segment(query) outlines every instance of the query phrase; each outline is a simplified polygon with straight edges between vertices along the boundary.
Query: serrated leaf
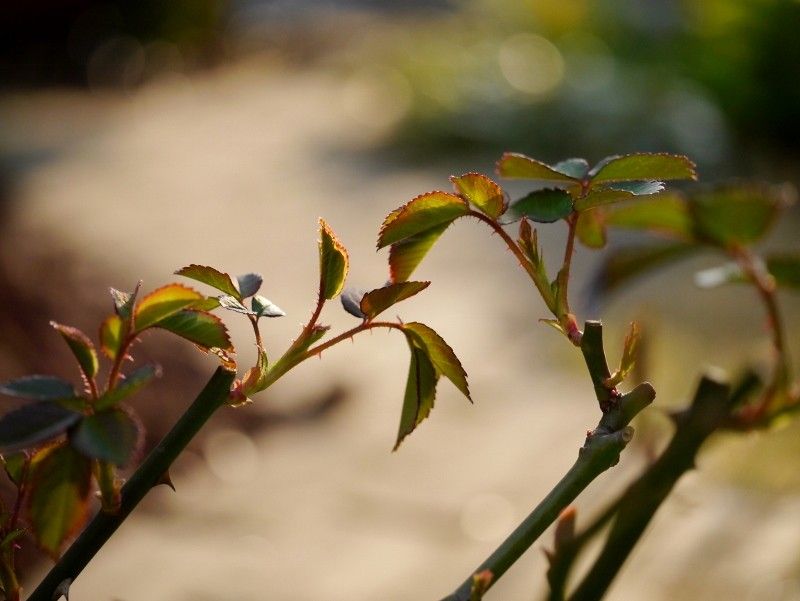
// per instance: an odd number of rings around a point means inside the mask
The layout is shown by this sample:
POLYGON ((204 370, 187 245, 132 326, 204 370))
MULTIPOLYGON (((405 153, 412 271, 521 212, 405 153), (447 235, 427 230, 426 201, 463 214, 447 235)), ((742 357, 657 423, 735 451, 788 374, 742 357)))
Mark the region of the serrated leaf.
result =
POLYGON ((226 327, 220 318, 215 315, 205 312, 192 309, 184 309, 175 314, 161 320, 156 327, 169 331, 207 350, 215 348, 230 351, 234 350, 226 327))
POLYGON ((15 486, 19 487, 25 477, 26 466, 29 464, 29 455, 23 451, 18 453, 13 453, 3 454, 1 458, 2 460, 3 466, 9 478, 15 486))
POLYGON ((233 296, 229 295, 220 295, 217 299, 219 306, 227 310, 233 311, 241 314, 250 315, 254 315, 255 313, 246 307, 240 300, 233 296))
POLYGON ((230 275, 220 271, 212 267, 198 264, 191 264, 175 271, 175 275, 180 275, 208 285, 228 295, 241 299, 240 291, 234 283, 230 275))
POLYGON ((579 213, 575 228, 575 232, 578 239, 582 244, 590 248, 597 249, 602 248, 606 245, 607 239, 603 209, 594 209, 586 210, 579 213))
POLYGON ((26 509, 32 533, 39 546, 53 558, 57 559, 65 542, 78 532, 89 517, 91 482, 91 462, 68 445, 61 445, 37 453, 31 465, 29 493, 26 497, 26 509))
POLYGON ((341 301, 343 309, 348 313, 353 316, 364 320, 366 317, 360 306, 361 300, 365 294, 363 290, 350 287, 344 290, 341 296, 341 301))
POLYGON ((380 231, 377 245, 378 249, 407 239, 437 227, 448 224, 469 212, 469 205, 461 198, 451 193, 435 191, 418 196, 398 209, 389 214, 383 223, 380 231))
POLYGON ((492 219, 496 219, 506 210, 506 201, 502 188, 494 181, 482 174, 471 172, 457 177, 452 175, 450 179, 454 185, 455 191, 460 194, 469 202, 474 205, 482 212, 492 219))
POLYGON ((162 320, 203 299, 203 295, 188 287, 178 284, 168 284, 146 295, 136 306, 134 312, 134 321, 137 332, 158 324, 162 320))
POLYGON ((124 323, 122 318, 116 314, 112 314, 103 321, 100 327, 99 337, 101 349, 106 356, 113 360, 116 359, 122 344, 124 333, 124 323))
POLYGON ((608 185, 608 188, 620 191, 624 191, 636 196, 647 195, 651 195, 662 192, 665 188, 664 182, 654 180, 622 182, 608 185))
POLYGON ((766 262, 767 268, 769 272, 775 279, 777 286, 791 288, 800 288, 800 254, 796 255, 776 255, 767 257, 766 262))
POLYGON ((55 402, 43 401, 23 406, 7 413, 0 420, 0 453, 13 453, 30 448, 59 436, 65 432, 81 418, 80 414, 65 408, 55 402))
POLYGON ((426 352, 417 346, 409 340, 411 358, 397 438, 392 451, 396 451, 405 438, 429 415, 434 405, 438 376, 434 367, 426 352))
POLYGON ((592 188, 586 196, 579 198, 575 201, 575 210, 582 211, 599 206, 603 206, 633 199, 637 196, 650 195, 660 192, 664 189, 663 183, 656 181, 645 181, 643 182, 628 182, 610 185, 606 187, 602 187, 592 188))
POLYGON ((50 325, 59 332, 75 356, 84 375, 90 380, 96 375, 99 367, 98 357, 93 344, 89 338, 82 332, 76 328, 60 324, 51 320, 50 325))
POLYGON ((640 153, 616 157, 612 157, 605 161, 593 172, 592 183, 603 183, 645 180, 656 180, 697 179, 695 164, 685 156, 659 153, 640 153))
POLYGON ((113 408, 84 417, 70 436, 70 444, 84 455, 91 458, 111 463, 118 466, 125 466, 139 449, 141 442, 141 425, 123 409, 113 408))
POLYGON ((349 270, 349 259, 347 251, 324 220, 320 219, 320 238, 319 245, 320 267, 320 295, 324 298, 329 300, 341 293, 349 270))
POLYGON ((128 319, 131 317, 136 299, 142 283, 141 279, 137 284, 133 293, 128 293, 112 288, 108 288, 113 301, 116 314, 124 320, 128 319))
POLYGON ((699 249, 696 245, 680 243, 665 244, 620 248, 607 255, 591 287, 591 294, 596 298, 607 294, 617 289, 624 284, 657 268, 687 257, 699 249))
POLYGON ((589 173, 589 164, 584 158, 571 158, 559 162, 553 165, 553 169, 578 180, 582 180, 589 173))
POLYGON ((642 230, 665 235, 689 241, 693 239, 693 222, 686 199, 681 195, 667 193, 645 199, 639 199, 626 205, 609 208, 605 210, 605 225, 635 230, 642 230))
POLYGON ((72 384, 60 378, 54 376, 40 375, 32 375, 19 378, 0 385, 0 393, 9 396, 34 400, 53 400, 76 397, 76 394, 72 384))
POLYGON ((573 210, 573 203, 572 198, 568 192, 558 189, 544 189, 534 191, 519 199, 511 204, 503 220, 504 224, 512 223, 525 217, 540 223, 551 223, 567 217, 573 210))
POLYGON ((94 408, 99 411, 113 407, 118 403, 134 394, 153 379, 161 376, 161 369, 155 365, 145 365, 136 369, 129 374, 122 377, 116 387, 101 395, 94 404, 94 408))
POLYGON ((251 307, 254 314, 258 317, 266 317, 273 318, 285 316, 286 314, 281 308, 265 297, 256 294, 251 300, 251 307))
POLYGON ((360 301, 360 308, 365 317, 369 319, 374 319, 377 315, 399 302, 417 294, 429 286, 431 282, 401 282, 391 284, 371 291, 365 294, 360 301))
POLYGON ((696 236, 708 242, 725 247, 737 244, 750 244, 760 239, 773 225, 783 201, 780 190, 760 185, 728 185, 704 192, 695 193, 691 196, 689 206, 694 220, 696 236))
POLYGON ((471 401, 467 380, 467 375, 452 348, 432 329, 427 325, 417 322, 410 322, 402 326, 404 332, 411 341, 425 351, 435 367, 438 373, 448 378, 467 398, 471 401))
POLYGON ((250 273, 237 276, 237 286, 240 294, 240 298, 242 299, 250 297, 256 294, 259 290, 263 282, 263 279, 261 275, 257 273, 250 273))
POLYGON ((532 180, 554 182, 562 182, 565 184, 580 184, 579 180, 544 163, 531 158, 525 155, 516 153, 504 153, 497 163, 496 168, 498 174, 503 177, 512 178, 528 179, 532 180))
POLYGON ((447 222, 429 229, 391 245, 389 254, 390 280, 396 283, 406 281, 438 239, 449 226, 451 222, 447 222))

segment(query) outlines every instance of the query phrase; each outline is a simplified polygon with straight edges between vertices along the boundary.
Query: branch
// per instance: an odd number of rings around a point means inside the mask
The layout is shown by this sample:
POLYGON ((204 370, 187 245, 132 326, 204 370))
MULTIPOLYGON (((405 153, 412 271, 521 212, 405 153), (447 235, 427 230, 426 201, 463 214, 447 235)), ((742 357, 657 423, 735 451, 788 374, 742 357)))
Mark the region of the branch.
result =
POLYGON ((54 601, 67 591, 70 584, 74 581, 89 562, 151 489, 159 484, 173 462, 218 408, 227 402, 230 389, 236 374, 220 366, 215 372, 205 387, 163 440, 156 446, 123 487, 121 493, 121 505, 118 513, 99 512, 54 566, 30 596, 27 601, 54 601))
MULTIPOLYGON (((613 405, 603 415, 596 429, 588 434, 575 463, 561 480, 512 534, 449 596, 441 601, 469 601, 474 580, 473 576, 488 571, 493 577, 484 590, 488 590, 521 556, 558 517, 561 512, 597 477, 618 462, 620 454, 632 437, 634 431, 628 425, 632 418, 655 398, 655 391, 648 382, 638 386, 628 394, 620 396, 613 405)), ((590 322, 586 324, 587 331, 593 328, 601 334, 602 325, 598 322, 590 322)), ((591 373, 596 367, 597 355, 593 353, 591 362, 586 358, 591 373)))

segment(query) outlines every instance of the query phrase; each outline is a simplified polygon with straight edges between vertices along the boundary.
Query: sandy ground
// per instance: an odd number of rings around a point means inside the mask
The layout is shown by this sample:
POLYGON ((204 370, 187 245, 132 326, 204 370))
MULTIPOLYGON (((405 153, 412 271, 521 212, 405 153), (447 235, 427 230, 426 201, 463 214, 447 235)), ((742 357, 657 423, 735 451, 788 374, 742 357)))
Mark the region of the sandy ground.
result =
MULTIPOLYGON (((435 282, 426 293, 398 308, 403 319, 429 322, 451 343, 469 372, 475 405, 471 406, 444 382, 433 414, 396 454, 391 453, 407 366, 405 342, 388 334, 365 335, 296 370, 245 411, 254 413, 345 387, 348 402, 326 420, 253 438, 234 430, 218 430, 208 438, 202 454, 185 456, 177 493, 153 491, 147 509, 133 516, 72 587, 72 600, 262 600, 313 601, 438 599, 460 582, 535 505, 573 461, 584 432, 596 422, 596 407, 579 357, 552 331, 535 323, 544 311, 507 254, 478 224, 461 224, 448 232, 417 274, 435 282)), ((195 78, 164 81, 128 97, 56 93, 8 98, 2 104, 4 142, 24 157, 13 229, 81 253, 87 271, 100 266, 114 274, 113 286, 124 287, 142 277, 149 288, 170 280, 173 269, 194 261, 234 272, 257 270, 265 275, 264 293, 289 314, 270 323, 267 340, 274 356, 291 340, 310 311, 316 283, 316 218, 323 215, 351 251, 351 283, 362 288, 381 284, 386 276, 385 255, 373 252, 377 226, 388 211, 425 190, 445 187, 450 170, 489 170, 489 164, 411 170, 370 160, 365 150, 375 133, 364 124, 380 122, 381 106, 366 100, 354 106, 352 88, 324 72, 289 73, 256 61, 195 78)), ((610 599, 799 599, 800 500, 790 475, 780 494, 742 487, 718 469, 712 452, 707 467, 683 480, 610 595, 610 599)), ((695 377, 678 376, 705 345, 681 326, 660 325, 686 353, 653 374, 663 398, 685 398, 695 377)), ((491 599, 526 601, 543 595, 545 561, 539 544, 494 589, 491 599)), ((617 470, 596 482, 578 503, 579 512, 590 512, 641 465, 641 455, 631 451, 617 470)), ((703 311, 674 307, 673 297, 691 293, 689 285, 676 283, 668 291, 650 283, 637 294, 654 311, 703 311)), ((333 302, 323 319, 339 331, 355 322, 333 302)), ((247 328, 231 319, 243 359, 253 355, 247 328)), ((723 454, 748 456, 759 442, 749 438, 729 444, 723 454)), ((609 322, 619 333, 632 304, 612 309, 609 322)), ((557 227, 543 235, 546 252, 557 253, 561 232, 557 227)), ((720 350, 723 364, 744 360, 734 345, 720 350)), ((654 364, 671 352, 656 347, 654 364)), ((590 267, 581 254, 577 276, 590 267)))

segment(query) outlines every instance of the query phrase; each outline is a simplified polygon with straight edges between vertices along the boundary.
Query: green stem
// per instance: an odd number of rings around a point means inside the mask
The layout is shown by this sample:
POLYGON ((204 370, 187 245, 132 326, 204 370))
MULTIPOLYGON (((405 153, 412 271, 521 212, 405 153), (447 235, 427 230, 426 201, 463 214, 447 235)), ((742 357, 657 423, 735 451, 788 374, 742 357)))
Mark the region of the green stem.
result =
POLYGON ((220 367, 215 372, 202 391, 162 441, 156 446, 123 487, 119 512, 111 514, 100 511, 50 571, 28 599, 28 601, 53 601, 55 592, 65 583, 69 584, 76 579, 84 568, 150 490, 159 483, 173 462, 218 408, 226 403, 236 373, 220 367))

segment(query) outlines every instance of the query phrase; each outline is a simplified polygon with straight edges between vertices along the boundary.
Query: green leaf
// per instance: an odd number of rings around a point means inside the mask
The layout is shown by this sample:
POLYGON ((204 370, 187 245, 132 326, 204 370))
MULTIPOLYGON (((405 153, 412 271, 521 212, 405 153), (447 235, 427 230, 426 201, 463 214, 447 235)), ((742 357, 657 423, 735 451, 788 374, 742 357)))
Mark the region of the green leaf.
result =
POLYGON ((438 239, 449 226, 451 222, 446 222, 439 225, 409 237, 391 245, 389 254, 390 280, 395 283, 406 281, 438 239))
POLYGON ((642 181, 622 182, 608 185, 608 189, 627 192, 635 196, 646 195, 651 195, 662 192, 664 190, 665 186, 663 182, 655 180, 642 181))
POLYGON ((141 425, 124 410, 117 408, 101 411, 83 418, 70 436, 71 445, 85 456, 114 464, 120 467, 126 465, 139 449, 142 441, 142 432, 141 425))
POLYGON ((32 375, 19 378, 0 385, 0 393, 9 396, 34 400, 54 400, 74 397, 76 394, 72 384, 64 380, 54 376, 38 375, 32 375))
POLYGON ((320 261, 320 295, 324 298, 329 300, 341 293, 346 279, 349 267, 349 259, 347 251, 324 220, 319 219, 320 229, 319 253, 320 261))
POLYGON ((103 321, 100 327, 100 331, 99 336, 101 349, 106 356, 113 360, 116 359, 122 344, 124 333, 124 323, 122 318, 116 314, 112 314, 103 321))
POLYGON ((134 311, 134 322, 137 331, 141 331, 149 327, 156 325, 161 321, 177 313, 183 309, 205 298, 201 294, 192 289, 180 284, 168 284, 146 295, 137 305, 134 311))
POLYGON ((59 324, 51 320, 50 325, 59 332, 72 351, 78 362, 81 370, 87 379, 92 380, 97 373, 99 365, 97 353, 91 340, 82 332, 76 328, 59 324))
POLYGON ((445 192, 436 191, 420 195, 387 216, 382 225, 379 235, 377 247, 382 248, 420 234, 438 226, 446 225, 469 212, 469 205, 461 197, 445 192))
POLYGON ((766 263, 768 271, 775 279, 777 286, 791 288, 800 288, 800 254, 794 255, 777 255, 771 256, 766 259, 766 263))
POLYGON ((241 300, 240 291, 232 280, 230 275, 209 266, 194 264, 176 270, 175 275, 180 275, 206 284, 226 294, 241 300))
POLYGON ((642 230, 677 238, 688 241, 693 240, 693 224, 687 201, 682 195, 668 193, 644 199, 639 199, 628 204, 607 209, 605 213, 605 222, 607 226, 619 227, 625 229, 642 230))
POLYGON ((553 165, 553 169, 564 174, 576 179, 581 180, 586 177, 589 171, 589 164, 584 158, 571 158, 559 162, 553 165))
POLYGON ((158 323, 157 327, 167 330, 207 350, 216 348, 228 351, 234 351, 227 329, 221 319, 215 315, 205 312, 192 309, 185 309, 163 319, 158 323))
POLYGON ((424 349, 436 369, 437 373, 445 376, 471 401, 467 380, 467 375, 451 347, 431 328, 424 324, 416 322, 412 322, 402 325, 404 333, 418 347, 424 349))
POLYGON ((643 182, 632 182, 616 184, 606 187, 592 188, 586 196, 579 198, 575 201, 575 209, 578 211, 584 211, 596 207, 617 203, 635 198, 637 196, 654 194, 663 190, 663 183, 656 181, 645 181, 643 182))
POLYGON ((684 156, 659 153, 641 153, 608 158, 600 163, 590 172, 593 184, 602 183, 647 180, 658 180, 697 179, 695 164, 684 156))
POLYGON ((363 290, 350 287, 344 290, 341 296, 341 302, 344 309, 349 314, 361 319, 366 319, 366 316, 360 306, 361 300, 366 293, 363 290))
POLYGON ((691 196, 689 207, 694 219, 696 236, 710 243, 725 247, 738 244, 750 244, 760 239, 772 226, 784 201, 781 190, 762 185, 749 185, 732 185, 722 186, 709 191, 696 193, 691 196))
POLYGON ((261 275, 257 273, 250 273, 237 276, 236 282, 240 295, 241 299, 250 297, 256 294, 260 288, 263 282, 263 279, 261 275))
POLYGON ((603 248, 606 244, 607 240, 603 209, 591 209, 580 212, 576 224, 576 236, 581 243, 590 248, 596 249, 603 248))
POLYGON ((623 354, 620 363, 619 369, 610 377, 606 383, 607 386, 614 387, 624 381, 635 365, 637 356, 637 352, 640 339, 640 331, 637 322, 631 322, 629 331, 624 341, 623 354))
POLYGON ((377 315, 399 302, 417 294, 429 286, 431 282, 410 282, 409 281, 391 284, 371 291, 361 297, 360 306, 361 311, 367 319, 374 319, 377 315))
POLYGON ((471 172, 458 177, 452 175, 450 179, 454 185, 455 191, 489 217, 496 220, 506 210, 506 200, 502 189, 498 184, 482 174, 471 172))
POLYGON ((31 464, 29 493, 26 498, 28 520, 33 534, 39 546, 56 560, 64 543, 79 531, 89 516, 90 502, 91 462, 68 445, 61 445, 38 452, 31 464))
POLYGON ((500 176, 508 178, 515 178, 554 182, 562 182, 566 184, 580 184, 579 180, 548 165, 524 155, 516 153, 504 153, 497 163, 496 170, 500 176))
POLYGON ((434 405, 438 376, 431 361, 425 351, 408 340, 411 353, 411 358, 397 438, 392 451, 397 450, 402 442, 430 413, 434 405))
POLYGON ((8 476, 14 485, 19 487, 25 477, 26 466, 29 464, 29 455, 24 452, 3 454, 0 458, 2 460, 3 466, 8 476))
POLYGON ((41 443, 55 438, 63 433, 80 419, 81 414, 69 410, 54 402, 43 401, 23 406, 7 413, 0 420, 0 453, 12 453, 35 446, 41 443))
POLYGON ((129 319, 132 315, 135 302, 142 283, 141 280, 137 283, 133 293, 128 293, 118 290, 113 287, 109 289, 114 305, 115 310, 118 316, 125 320, 129 319))
POLYGON ((515 222, 524 217, 540 223, 551 223, 567 217, 573 210, 573 201, 569 193, 563 190, 555 189, 545 189, 532 192, 511 204, 504 220, 504 224, 515 222))
POLYGON ((134 394, 153 379, 161 376, 161 369, 155 365, 145 365, 138 368, 126 376, 119 382, 117 386, 100 396, 94 404, 94 408, 99 411, 113 407, 118 403, 134 394))
POLYGON ((596 298, 607 294, 617 289, 624 284, 657 268, 671 263, 688 256, 699 249, 696 245, 681 243, 664 244, 621 248, 607 255, 604 262, 591 287, 592 296, 596 298))
POLYGON ((258 318, 263 317, 275 318, 285 316, 286 314, 281 308, 265 297, 256 294, 251 300, 251 307, 253 312, 258 318))

